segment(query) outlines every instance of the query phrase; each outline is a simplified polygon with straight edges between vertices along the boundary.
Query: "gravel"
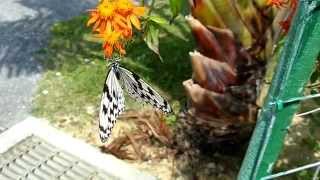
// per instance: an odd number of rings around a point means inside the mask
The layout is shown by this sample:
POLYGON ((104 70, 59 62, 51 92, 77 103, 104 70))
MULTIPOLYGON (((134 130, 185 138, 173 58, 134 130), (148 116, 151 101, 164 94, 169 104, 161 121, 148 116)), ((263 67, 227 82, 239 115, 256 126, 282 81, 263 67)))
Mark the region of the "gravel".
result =
POLYGON ((37 87, 37 83, 40 79, 43 71, 41 66, 38 64, 33 56, 38 50, 46 46, 49 33, 49 29, 52 24, 57 21, 69 19, 74 16, 84 13, 98 2, 98 0, 1 0, 0 3, 0 87, 0 129, 5 129, 20 121, 24 120, 29 114, 31 109, 32 97, 37 87))

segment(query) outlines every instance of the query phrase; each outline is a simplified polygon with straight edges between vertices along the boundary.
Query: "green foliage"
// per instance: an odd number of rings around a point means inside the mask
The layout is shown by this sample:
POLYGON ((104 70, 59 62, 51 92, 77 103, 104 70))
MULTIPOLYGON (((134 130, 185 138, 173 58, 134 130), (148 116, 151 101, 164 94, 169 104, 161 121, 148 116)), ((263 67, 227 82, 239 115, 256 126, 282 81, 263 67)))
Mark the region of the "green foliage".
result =
POLYGON ((160 16, 154 15, 152 17, 152 15, 148 17, 148 21, 149 20, 157 24, 162 25, 167 25, 168 23, 168 21, 164 18, 160 16))
POLYGON ((182 9, 182 3, 185 1, 183 0, 169 0, 170 4, 169 2, 172 14, 172 19, 176 18, 178 16, 182 9))
POLYGON ((163 60, 160 53, 159 48, 159 32, 160 32, 158 28, 156 28, 156 26, 150 23, 150 24, 147 25, 145 29, 146 32, 145 33, 144 41, 145 41, 150 49, 158 55, 161 60, 163 60))
POLYGON ((166 123, 170 125, 174 125, 176 122, 176 116, 172 115, 168 116, 166 119, 166 123))

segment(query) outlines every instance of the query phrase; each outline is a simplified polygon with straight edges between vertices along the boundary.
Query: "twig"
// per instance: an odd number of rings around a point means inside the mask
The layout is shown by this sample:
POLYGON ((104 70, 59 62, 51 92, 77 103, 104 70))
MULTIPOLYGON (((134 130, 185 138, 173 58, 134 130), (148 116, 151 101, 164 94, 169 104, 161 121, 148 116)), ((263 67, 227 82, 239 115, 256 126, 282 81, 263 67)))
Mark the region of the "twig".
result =
POLYGON ((307 88, 315 88, 320 86, 320 82, 316 82, 318 83, 314 83, 307 86, 307 88))
POLYGON ((121 115, 123 116, 119 116, 118 119, 136 119, 140 117, 137 115, 121 115))
POLYGON ((138 145, 133 137, 128 133, 126 133, 126 135, 130 141, 135 152, 138 156, 140 160, 143 160, 144 159, 139 149, 138 145))
POLYGON ((149 17, 154 9, 155 1, 155 0, 152 0, 151 2, 150 9, 148 13, 148 15, 149 17))
POLYGON ((161 136, 155 131, 153 127, 148 121, 144 120, 138 120, 146 124, 150 129, 153 135, 163 143, 165 144, 169 144, 167 139, 166 139, 161 136))
POLYGON ((175 152, 172 158, 172 165, 171 174, 172 180, 176 179, 175 178, 174 175, 175 177, 175 152))
POLYGON ((135 119, 144 118, 148 118, 152 115, 145 115, 147 114, 141 115, 138 114, 138 116, 135 112, 135 114, 125 113, 127 114, 121 115, 117 118, 120 119, 135 119))

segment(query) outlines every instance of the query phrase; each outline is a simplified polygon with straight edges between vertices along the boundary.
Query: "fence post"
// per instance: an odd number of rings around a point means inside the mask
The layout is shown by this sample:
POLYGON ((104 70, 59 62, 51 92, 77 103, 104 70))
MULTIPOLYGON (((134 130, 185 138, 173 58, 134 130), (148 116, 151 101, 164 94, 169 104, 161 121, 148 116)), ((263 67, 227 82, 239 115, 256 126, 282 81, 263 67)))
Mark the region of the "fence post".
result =
POLYGON ((258 119, 255 130, 252 137, 237 180, 258 180, 270 174, 282 148, 284 139, 286 135, 294 114, 298 107, 297 103, 286 105, 282 108, 276 108, 275 102, 280 102, 289 98, 301 96, 314 68, 317 57, 320 51, 320 0, 300 0, 297 12, 286 42, 285 46, 282 51, 276 71, 263 108, 258 119))

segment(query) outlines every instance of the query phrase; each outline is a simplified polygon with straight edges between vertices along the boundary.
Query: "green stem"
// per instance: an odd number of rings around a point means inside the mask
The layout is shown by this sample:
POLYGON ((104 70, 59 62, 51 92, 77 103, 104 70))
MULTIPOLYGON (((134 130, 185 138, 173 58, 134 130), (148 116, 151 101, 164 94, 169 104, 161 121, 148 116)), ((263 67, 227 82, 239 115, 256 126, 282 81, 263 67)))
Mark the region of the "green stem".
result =
POLYGON ((148 13, 148 15, 149 17, 154 9, 155 1, 155 0, 152 0, 151 2, 150 9, 148 13))

